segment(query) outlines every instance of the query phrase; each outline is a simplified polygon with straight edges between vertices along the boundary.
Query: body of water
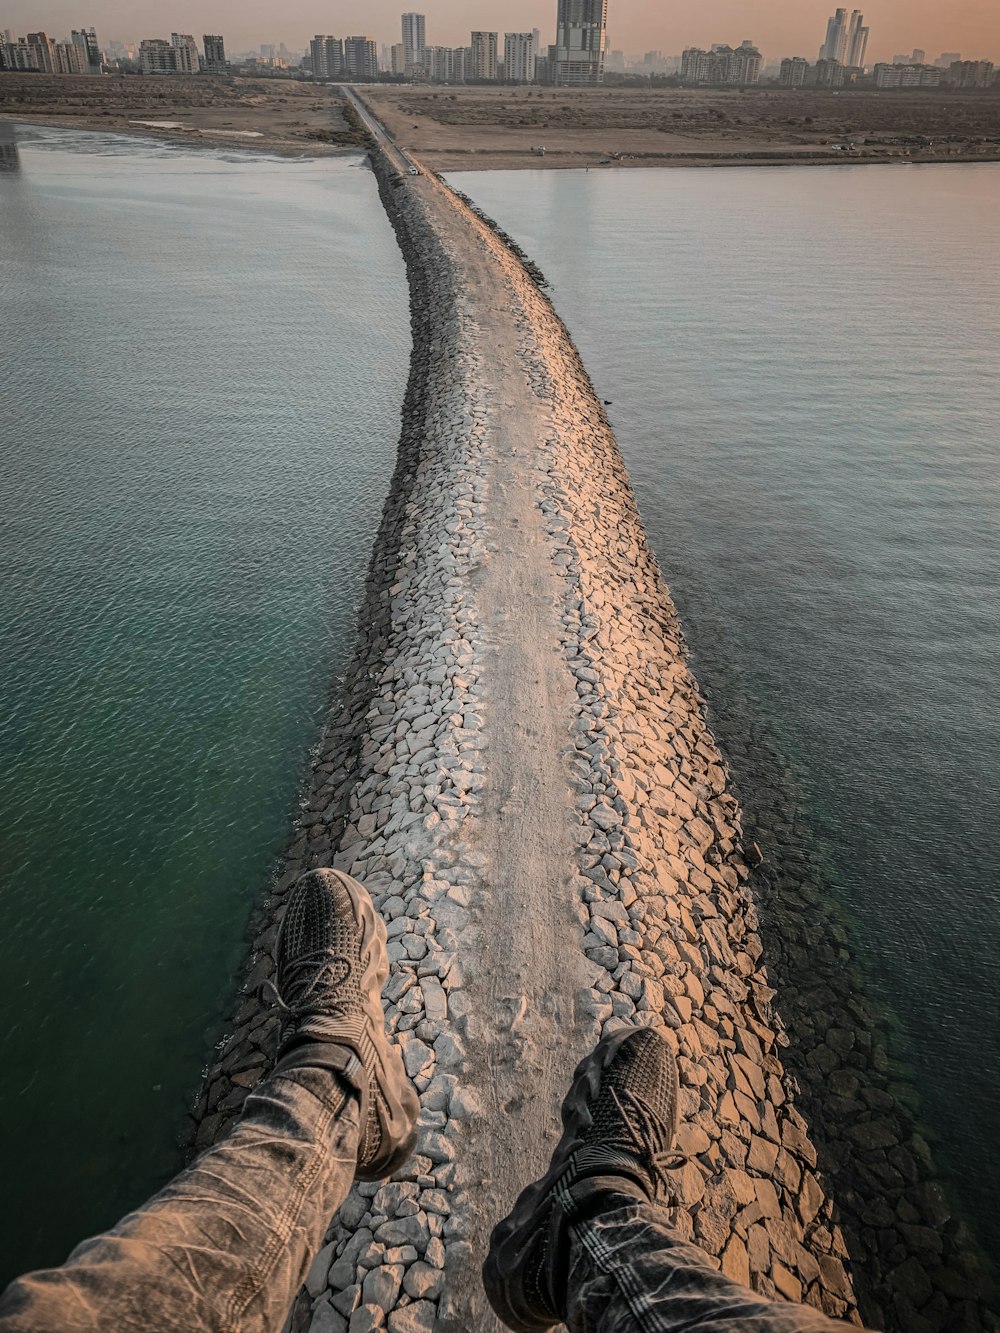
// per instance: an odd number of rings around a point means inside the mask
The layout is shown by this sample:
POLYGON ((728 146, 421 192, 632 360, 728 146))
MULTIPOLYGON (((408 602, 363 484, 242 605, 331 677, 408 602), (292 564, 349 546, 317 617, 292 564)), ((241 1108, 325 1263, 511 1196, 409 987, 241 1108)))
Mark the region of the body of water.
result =
POLYGON ((0 809, 0 1139, 4 1146, 3 1281, 27 1266, 60 1261, 73 1244, 138 1202, 178 1165, 173 1138, 241 964, 243 928, 285 839, 299 781, 336 673, 347 661, 363 577, 393 465, 410 347, 405 270, 371 176, 360 160, 290 161, 184 150, 121 137, 24 130, 18 171, 0 175, 3 514, 0 523, 0 809))
POLYGON ((902 1021, 906 1053, 937 1155, 987 1249, 1000 1252, 995 1196, 1000 1160, 996 1131, 1000 1089, 1000 699, 1000 365, 1000 167, 986 166, 469 173, 450 178, 515 238, 541 267, 613 421, 652 540, 681 611, 699 678, 709 694, 738 682, 749 728, 757 718, 778 738, 850 919, 871 989, 902 1021))

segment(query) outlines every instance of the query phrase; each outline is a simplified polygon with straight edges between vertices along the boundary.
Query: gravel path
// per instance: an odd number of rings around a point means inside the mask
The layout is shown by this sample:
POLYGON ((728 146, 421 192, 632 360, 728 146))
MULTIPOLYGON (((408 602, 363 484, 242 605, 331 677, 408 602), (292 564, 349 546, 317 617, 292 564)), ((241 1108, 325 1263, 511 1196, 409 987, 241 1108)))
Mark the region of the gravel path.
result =
MULTIPOLYGON (((385 1011, 423 1101, 417 1156, 391 1184, 358 1186, 341 1211, 296 1303, 292 1327, 330 1333, 494 1330, 477 1279, 488 1229, 546 1160, 556 1133, 558 1106, 576 1061, 602 1033, 633 1023, 668 1026, 679 1053, 684 1164, 673 1173, 675 1225, 725 1271, 762 1292, 857 1320, 847 1251, 780 1053, 787 1041, 774 1011, 743 854, 740 813, 688 665, 676 614, 647 540, 613 434, 567 333, 524 266, 489 226, 432 175, 401 179, 376 160, 382 195, 409 267, 414 347, 397 468, 370 569, 356 662, 323 739, 285 870, 263 910, 246 994, 195 1112, 197 1147, 214 1141, 265 1069, 275 1027, 253 990, 273 969, 274 922, 290 886, 305 867, 334 863, 363 879, 388 923, 391 964, 385 1011)), ((927 1313, 940 1294, 912 1273, 912 1301, 927 1313)))

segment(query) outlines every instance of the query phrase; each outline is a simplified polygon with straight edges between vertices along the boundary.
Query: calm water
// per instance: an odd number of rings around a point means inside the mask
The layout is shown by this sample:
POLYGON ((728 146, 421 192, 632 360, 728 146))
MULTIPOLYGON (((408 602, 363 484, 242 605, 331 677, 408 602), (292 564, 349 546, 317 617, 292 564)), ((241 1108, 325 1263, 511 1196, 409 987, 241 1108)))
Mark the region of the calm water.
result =
POLYGON ((71 1245, 141 1199, 175 1167, 174 1131, 230 995, 249 907, 266 884, 335 673, 344 664, 363 575, 394 460, 409 345, 405 271, 370 175, 358 161, 284 161, 180 150, 113 137, 26 131, 19 175, 0 175, 3 514, 0 532, 0 1013, 0 1119, 4 1182, 0 1283, 25 1265, 60 1260, 71 1245))
POLYGON ((1000 651, 1000 166, 461 174, 452 178, 538 260, 615 425, 655 548, 676 596, 704 686, 738 677, 755 713, 769 724, 806 789, 810 816, 856 924, 872 986, 905 1021, 916 1078, 938 1149, 988 1248, 999 1253, 997 1114, 1000 1096, 1000 715, 997 666, 1000 651))

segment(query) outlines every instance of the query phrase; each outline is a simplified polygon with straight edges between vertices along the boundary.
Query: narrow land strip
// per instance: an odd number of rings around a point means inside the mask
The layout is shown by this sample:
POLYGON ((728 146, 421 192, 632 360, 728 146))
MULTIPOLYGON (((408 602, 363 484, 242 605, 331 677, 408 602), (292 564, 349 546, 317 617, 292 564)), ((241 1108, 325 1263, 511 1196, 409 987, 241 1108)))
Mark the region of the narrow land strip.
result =
MULTIPOLYGON (((414 345, 396 476, 372 561, 356 665, 322 744, 298 833, 264 918, 246 998, 196 1111, 198 1145, 214 1140, 265 1068, 275 1023, 253 998, 253 986, 272 971, 273 917, 301 869, 331 862, 363 878, 389 924, 391 967, 385 1014, 423 1101, 417 1156, 391 1184, 358 1187, 342 1209, 296 1303, 295 1327, 356 1333, 385 1326, 393 1333, 492 1329, 477 1279, 486 1233, 520 1188, 540 1170, 554 1137, 557 1107, 576 1059, 600 1034, 630 1023, 667 1025, 676 1041, 682 1089, 684 1165, 673 1172, 673 1224, 726 1272, 764 1293, 857 1318, 847 1249, 780 1051, 786 1040, 774 1010, 742 846, 740 813, 691 675, 671 598, 649 548, 615 439, 565 329, 523 266, 497 235, 433 175, 400 176, 377 154, 374 166, 410 272, 414 345)), ((961 1313, 976 1328, 970 1302, 961 1313)))

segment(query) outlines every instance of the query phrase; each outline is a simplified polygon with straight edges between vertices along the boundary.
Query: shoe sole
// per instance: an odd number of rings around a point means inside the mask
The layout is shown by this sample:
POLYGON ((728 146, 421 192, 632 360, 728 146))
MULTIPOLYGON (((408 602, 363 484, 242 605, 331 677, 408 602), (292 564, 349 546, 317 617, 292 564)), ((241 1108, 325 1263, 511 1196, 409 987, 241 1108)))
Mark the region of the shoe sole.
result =
POLYGON ((383 1144, 397 1144, 388 1154, 380 1154, 356 1172, 356 1180, 377 1181, 385 1178, 401 1167, 413 1153, 417 1135, 416 1123, 419 1113, 419 1099, 407 1076, 399 1048, 388 1039, 380 996, 389 974, 386 926, 369 893, 360 882, 341 871, 327 869, 319 873, 336 878, 349 897, 359 935, 359 953, 363 968, 360 984, 368 1022, 358 1044, 352 1043, 366 1067, 364 1045, 366 1037, 375 1055, 376 1109, 383 1144))
MULTIPOLYGON (((630 1027, 606 1036, 576 1067, 570 1089, 562 1103, 561 1116, 564 1132, 554 1151, 549 1168, 545 1175, 522 1191, 509 1215, 494 1228, 483 1270, 483 1283, 494 1310, 502 1321, 516 1333, 540 1333, 556 1324, 534 1321, 515 1301, 520 1288, 523 1256, 530 1250, 539 1228, 549 1225, 550 1210, 544 1209, 548 1194, 565 1169, 580 1134, 594 1124, 590 1108, 598 1094, 602 1076, 627 1041, 647 1029, 630 1027)), ((673 1071, 675 1105, 678 1093, 676 1066, 672 1060, 669 1065, 673 1071)))

